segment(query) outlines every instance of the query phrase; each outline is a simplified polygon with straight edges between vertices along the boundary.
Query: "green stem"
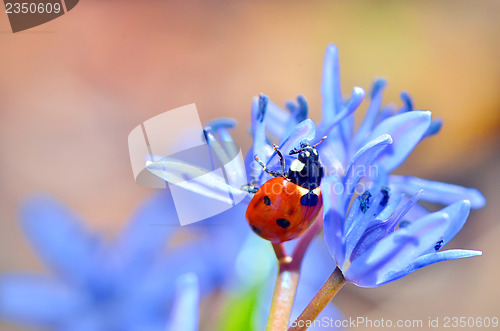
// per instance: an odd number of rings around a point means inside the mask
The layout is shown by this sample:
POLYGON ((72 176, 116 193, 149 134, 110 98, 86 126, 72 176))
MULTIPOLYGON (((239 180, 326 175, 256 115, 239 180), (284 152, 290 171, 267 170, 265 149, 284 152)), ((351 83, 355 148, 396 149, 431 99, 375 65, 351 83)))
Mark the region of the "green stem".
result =
POLYGON ((318 316, 342 287, 345 283, 345 279, 340 269, 337 267, 330 276, 309 304, 288 330, 289 331, 299 331, 307 329, 307 325, 311 325, 318 316))

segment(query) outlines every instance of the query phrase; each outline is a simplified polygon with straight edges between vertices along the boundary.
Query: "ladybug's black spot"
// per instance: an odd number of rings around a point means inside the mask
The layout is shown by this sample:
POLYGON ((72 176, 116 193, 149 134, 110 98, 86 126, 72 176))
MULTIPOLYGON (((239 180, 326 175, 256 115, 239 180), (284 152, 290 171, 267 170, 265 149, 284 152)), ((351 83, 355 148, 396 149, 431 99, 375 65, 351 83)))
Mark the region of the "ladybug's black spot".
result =
POLYGON ((263 201, 264 199, 264 204, 267 205, 271 205, 271 201, 269 197, 268 196, 264 196, 263 201))
POLYGON ((302 206, 307 206, 312 207, 317 205, 319 201, 319 196, 313 192, 311 191, 309 191, 309 192, 301 197, 300 202, 302 206))
POLYGON ((370 201, 369 201, 372 195, 371 194, 369 191, 365 191, 359 198, 360 200, 360 209, 362 213, 366 213, 367 209, 368 210, 370 203, 370 201))
POLYGON ((286 219, 281 218, 276 220, 277 225, 285 229, 289 227, 290 226, 290 222, 286 219))
POLYGON ((253 225, 251 225, 252 230, 257 234, 260 235, 261 233, 260 229, 259 229, 253 225))
POLYGON ((444 240, 442 239, 436 243, 434 247, 435 251, 439 251, 442 246, 443 246, 444 242, 444 240))

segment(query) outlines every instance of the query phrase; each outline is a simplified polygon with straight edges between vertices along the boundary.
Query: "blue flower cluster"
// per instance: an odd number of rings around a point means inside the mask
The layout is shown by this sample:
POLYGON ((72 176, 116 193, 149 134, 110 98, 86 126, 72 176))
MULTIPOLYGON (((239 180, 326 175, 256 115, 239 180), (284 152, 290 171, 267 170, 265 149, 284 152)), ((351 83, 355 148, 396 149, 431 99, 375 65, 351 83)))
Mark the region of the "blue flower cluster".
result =
MULTIPOLYGON (((254 102, 253 112, 255 120, 253 153, 264 159, 269 169, 278 168, 278 157, 267 141, 268 134, 281 138, 279 147, 286 154, 300 142, 306 141, 313 145, 325 136, 329 137, 317 147, 328 174, 322 184, 324 211, 324 237, 332 255, 348 281, 363 287, 375 287, 397 279, 427 265, 441 261, 480 255, 482 252, 467 250, 440 251, 458 232, 464 224, 471 208, 482 208, 486 199, 475 189, 411 177, 390 175, 407 157, 420 141, 438 132, 442 121, 432 120, 430 112, 413 110, 413 103, 408 94, 402 92, 403 106, 399 109, 381 106, 382 93, 386 83, 383 79, 375 81, 370 96, 370 104, 361 125, 355 131, 353 114, 364 98, 364 91, 358 87, 354 88, 350 99, 344 101, 340 88, 339 60, 337 47, 331 44, 326 50, 321 91, 323 100, 322 110, 323 118, 317 127, 307 116, 307 104, 303 96, 299 96, 296 103, 287 104, 288 112, 273 104, 264 95, 254 102), (432 213, 420 204, 419 200, 447 205, 442 210, 432 213)), ((258 167, 252 166, 254 177, 267 180, 266 174, 258 167)))
MULTIPOLYGON (((340 85, 339 60, 337 47, 331 44, 326 51, 323 69, 322 94, 322 121, 317 125, 307 117, 308 107, 305 97, 299 96, 296 102, 287 103, 285 111, 273 103, 264 94, 253 100, 251 129, 253 144, 246 158, 245 169, 235 164, 228 171, 240 178, 246 175, 248 181, 260 186, 271 177, 254 161, 254 154, 271 170, 280 170, 279 157, 272 144, 272 139, 279 140, 279 148, 285 156, 285 163, 290 164, 293 158, 288 153, 305 141, 311 145, 317 143, 325 136, 329 137, 317 147, 327 174, 322 184, 323 201, 324 237, 332 256, 348 281, 363 287, 375 287, 402 277, 424 266, 441 261, 480 255, 479 251, 463 250, 440 251, 463 227, 471 208, 482 208, 486 200, 478 190, 414 177, 391 175, 392 171, 401 165, 419 142, 439 132, 442 121, 432 119, 430 111, 418 111, 413 109, 413 102, 407 93, 402 93, 403 106, 399 109, 382 106, 382 95, 386 82, 380 79, 375 81, 370 96, 370 104, 362 123, 355 130, 354 115, 366 94, 362 88, 355 86, 349 99, 343 100, 340 85), (446 205, 445 209, 432 213, 420 204, 418 200, 446 205)), ((225 119, 212 121, 209 126, 212 139, 207 142, 213 145, 216 133, 221 140, 233 141, 227 129, 235 124, 225 119)), ((147 167, 154 173, 160 175, 158 169, 168 172, 168 164, 158 162, 147 167)), ((226 193, 228 188, 221 186, 221 192, 226 193)))

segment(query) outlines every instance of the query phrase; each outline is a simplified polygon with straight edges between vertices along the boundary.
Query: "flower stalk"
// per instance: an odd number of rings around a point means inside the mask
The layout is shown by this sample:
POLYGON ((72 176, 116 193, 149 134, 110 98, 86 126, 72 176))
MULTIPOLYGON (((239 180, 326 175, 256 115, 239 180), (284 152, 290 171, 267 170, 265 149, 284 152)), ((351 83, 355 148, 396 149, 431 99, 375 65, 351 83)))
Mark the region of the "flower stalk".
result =
POLYGON ((279 263, 279 271, 274 290, 266 331, 286 331, 288 328, 288 324, 300 276, 300 270, 303 258, 307 249, 314 238, 322 229, 323 218, 319 217, 302 237, 301 236, 291 256, 287 254, 283 243, 272 245, 279 263))
POLYGON ((306 330, 308 325, 310 325, 330 302, 346 282, 340 269, 337 267, 330 276, 309 304, 288 330, 289 331, 297 331, 306 330))

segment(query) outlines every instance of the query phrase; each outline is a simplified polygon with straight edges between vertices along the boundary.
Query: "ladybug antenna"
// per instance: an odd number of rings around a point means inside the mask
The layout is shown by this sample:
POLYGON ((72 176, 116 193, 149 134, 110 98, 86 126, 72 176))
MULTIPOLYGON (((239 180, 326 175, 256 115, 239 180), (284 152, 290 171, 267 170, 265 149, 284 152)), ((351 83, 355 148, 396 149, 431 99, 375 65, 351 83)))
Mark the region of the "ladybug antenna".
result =
POLYGON ((327 137, 328 136, 324 136, 319 142, 312 146, 313 148, 317 148, 315 147, 317 146, 324 141, 327 137))
POLYGON ((304 148, 299 149, 295 148, 293 149, 289 152, 289 155, 292 155, 300 153, 302 151, 303 151, 304 148))

